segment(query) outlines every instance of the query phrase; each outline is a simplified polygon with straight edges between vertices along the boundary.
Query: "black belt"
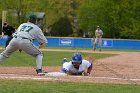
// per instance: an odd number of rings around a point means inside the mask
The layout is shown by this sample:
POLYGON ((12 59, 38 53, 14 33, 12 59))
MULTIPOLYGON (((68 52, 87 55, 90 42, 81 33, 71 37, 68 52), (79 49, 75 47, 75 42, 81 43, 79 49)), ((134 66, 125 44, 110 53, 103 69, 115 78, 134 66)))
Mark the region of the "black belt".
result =
POLYGON ((29 39, 29 40, 31 39, 24 37, 20 37, 23 39, 29 39))
MULTIPOLYGON (((23 39, 27 39, 31 41, 33 41, 31 39, 24 37, 19 37, 23 39)), ((18 38, 18 36, 14 36, 14 38, 18 38)))

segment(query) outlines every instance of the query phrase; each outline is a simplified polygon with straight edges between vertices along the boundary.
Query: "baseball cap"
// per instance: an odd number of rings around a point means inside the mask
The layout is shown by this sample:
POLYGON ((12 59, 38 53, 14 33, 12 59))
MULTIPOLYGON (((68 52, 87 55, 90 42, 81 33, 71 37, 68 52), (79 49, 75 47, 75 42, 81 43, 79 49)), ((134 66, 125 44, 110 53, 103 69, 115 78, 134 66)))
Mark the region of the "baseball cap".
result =
POLYGON ((37 16, 33 14, 31 14, 30 16, 29 14, 29 19, 32 20, 36 20, 37 18, 37 16))

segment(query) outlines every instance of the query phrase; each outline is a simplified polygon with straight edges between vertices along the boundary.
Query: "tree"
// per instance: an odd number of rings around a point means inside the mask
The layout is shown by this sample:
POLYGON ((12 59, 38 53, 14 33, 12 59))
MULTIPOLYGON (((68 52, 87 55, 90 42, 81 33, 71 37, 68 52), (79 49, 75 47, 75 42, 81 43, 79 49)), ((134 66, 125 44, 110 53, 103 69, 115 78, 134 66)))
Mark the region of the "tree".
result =
MULTIPOLYGON (((78 28, 79 30, 77 17, 76 12, 76 11, 78 7, 78 3, 77 0, 52 0, 54 1, 50 0, 49 0, 49 4, 48 8, 52 9, 54 16, 53 14, 53 18, 55 18, 55 21, 61 19, 63 17, 67 17, 71 24, 74 32, 78 33, 78 28), (58 17, 55 17, 56 16, 58 17)), ((49 17, 51 17, 50 15, 49 17)))
POLYGON ((72 34, 73 33, 72 26, 68 18, 69 17, 65 17, 61 18, 57 21, 59 22, 57 22, 52 25, 51 34, 53 36, 68 36, 72 34))
MULTIPOLYGON (((9 12, 8 15, 12 16, 16 16, 16 17, 15 21, 16 19, 18 23, 19 24, 23 22, 25 22, 25 21, 27 18, 27 14, 30 12, 42 11, 44 8, 44 4, 47 4, 47 1, 45 0, 40 1, 42 2, 38 2, 38 0, 1 0, 1 1, 3 8, 4 9, 8 11, 9 12)), ((10 18, 9 19, 10 21, 10 18)))
POLYGON ((122 0, 121 4, 120 5, 121 8, 120 13, 121 18, 120 23, 122 32, 121 30, 121 37, 124 38, 136 39, 140 39, 140 25, 139 27, 140 23, 140 15, 139 10, 140 12, 140 8, 139 4, 140 4, 139 0, 131 0, 133 1, 127 0, 122 0))
POLYGON ((84 33, 90 33, 90 35, 93 35, 97 25, 100 25, 104 33, 103 37, 108 38, 126 38, 139 39, 140 37, 140 10, 140 4, 139 0, 40 0, 42 1, 34 0, 0 0, 0 10, 6 10, 9 12, 8 15, 8 21, 13 22, 13 24, 17 24, 18 26, 21 22, 25 22, 27 17, 27 14, 31 12, 45 12, 47 16, 46 17, 46 26, 49 26, 56 23, 56 22, 60 21, 60 19, 67 17, 70 22, 70 25, 72 25, 73 30, 77 35, 75 36, 82 36, 79 34, 81 30, 84 33), (16 14, 17 15, 13 17, 13 13, 14 11, 14 15, 16 14))
POLYGON ((137 11, 140 11, 140 4, 139 0, 95 0, 97 1, 92 0, 88 0, 88 2, 85 1, 80 7, 78 13, 78 17, 80 25, 80 29, 81 27, 84 31, 86 33, 90 31, 92 33, 94 33, 95 32, 88 29, 92 29, 94 30, 97 25, 100 25, 102 28, 104 32, 104 37, 111 38, 134 38, 132 39, 136 38, 139 39, 140 37, 140 26, 139 28, 140 22, 140 13, 137 11))

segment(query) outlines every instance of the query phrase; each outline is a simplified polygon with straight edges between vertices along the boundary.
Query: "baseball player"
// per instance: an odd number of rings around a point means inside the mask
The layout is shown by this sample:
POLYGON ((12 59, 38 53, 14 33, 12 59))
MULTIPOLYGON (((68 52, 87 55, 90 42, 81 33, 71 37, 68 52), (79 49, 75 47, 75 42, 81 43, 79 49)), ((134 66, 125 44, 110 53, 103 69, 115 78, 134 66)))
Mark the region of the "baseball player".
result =
POLYGON ((96 49, 96 45, 99 44, 99 51, 101 51, 102 45, 102 38, 103 32, 98 25, 97 28, 95 32, 96 39, 95 37, 93 48, 94 46, 94 52, 96 49))
POLYGON ((9 36, 8 37, 6 41, 6 43, 5 48, 7 46, 13 37, 12 38, 12 34, 16 31, 14 30, 16 29, 11 26, 10 26, 6 21, 3 26, 2 37, 5 35, 9 36))
POLYGON ((68 62, 66 58, 64 60, 63 66, 61 70, 61 71, 70 75, 78 75, 89 76, 91 72, 92 68, 92 63, 86 60, 82 59, 82 55, 79 53, 74 53, 74 55, 72 57, 72 61, 68 62))
POLYGON ((26 23, 21 24, 18 28, 16 32, 14 33, 13 38, 9 44, 6 48, 0 55, 0 62, 1 62, 6 58, 12 54, 14 52, 19 49, 21 49, 27 53, 28 54, 36 58, 36 62, 37 66, 36 70, 37 74, 41 75, 45 73, 42 70, 42 63, 43 55, 41 51, 39 49, 43 47, 47 44, 47 41, 43 33, 42 34, 42 30, 36 25, 34 24, 36 24, 37 16, 35 15, 30 15, 29 18, 28 22, 26 23), (38 47, 36 46, 31 42, 35 39, 39 42, 40 46, 38 47))

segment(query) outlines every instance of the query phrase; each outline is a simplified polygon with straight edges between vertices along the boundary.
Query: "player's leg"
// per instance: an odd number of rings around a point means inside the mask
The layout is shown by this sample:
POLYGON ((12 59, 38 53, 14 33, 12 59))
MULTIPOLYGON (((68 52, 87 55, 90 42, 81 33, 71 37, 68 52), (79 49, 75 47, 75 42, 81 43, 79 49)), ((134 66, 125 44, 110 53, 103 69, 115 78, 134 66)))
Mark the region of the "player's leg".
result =
POLYGON ((99 51, 101 51, 102 47, 102 40, 103 39, 99 38, 99 51))
POLYGON ((28 54, 36 58, 37 69, 42 69, 42 63, 43 55, 41 51, 34 45, 31 43, 24 43, 24 45, 21 45, 20 48, 21 49, 27 53, 28 54))
POLYGON ((31 43, 23 43, 20 45, 20 49, 21 49, 27 53, 28 54, 36 58, 37 69, 36 67, 36 69, 37 73, 41 73, 42 71, 42 63, 43 55, 41 51, 34 45, 30 42, 31 43))
POLYGON ((38 54, 36 57, 36 59, 37 69, 42 69, 42 64, 43 54, 41 53, 42 54, 38 54))
POLYGON ((95 52, 96 49, 96 46, 98 39, 99 38, 95 38, 94 45, 93 47, 95 52))
POLYGON ((12 40, 6 48, 0 55, 0 62, 1 62, 6 58, 7 58, 14 52, 19 48, 17 47, 15 42, 12 40))
POLYGON ((9 43, 13 37, 12 36, 8 36, 5 47, 7 47, 9 43))

